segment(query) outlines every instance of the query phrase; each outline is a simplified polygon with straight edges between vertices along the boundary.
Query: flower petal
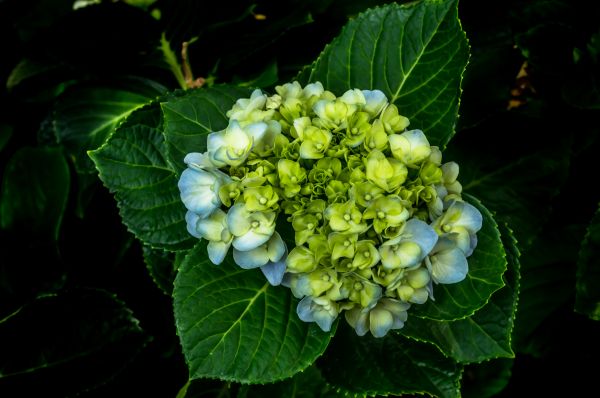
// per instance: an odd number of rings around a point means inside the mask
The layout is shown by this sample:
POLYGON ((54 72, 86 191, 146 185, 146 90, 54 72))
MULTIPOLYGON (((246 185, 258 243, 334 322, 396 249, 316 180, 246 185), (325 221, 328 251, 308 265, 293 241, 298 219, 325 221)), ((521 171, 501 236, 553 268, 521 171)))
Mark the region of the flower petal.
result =
POLYGON ((222 263, 231 245, 231 242, 213 241, 214 242, 209 242, 207 246, 207 250, 209 258, 213 264, 218 265, 222 263))
POLYGON ((185 216, 187 231, 193 236, 199 239, 203 237, 199 234, 197 224, 200 219, 200 217, 195 213, 191 211, 187 211, 185 216))
POLYGON ((234 237, 233 244, 234 248, 241 251, 248 251, 256 248, 264 244, 270 239, 271 235, 267 235, 255 232, 254 229, 250 229, 248 232, 241 236, 234 237))
POLYGON ((374 337, 379 338, 385 336, 392 327, 394 323, 393 317, 391 313, 383 308, 377 306, 371 310, 369 316, 369 327, 371 332, 374 337))
POLYGON ((233 258, 237 265, 244 269, 251 269, 263 266, 269 262, 268 250, 266 244, 260 246, 252 250, 245 251, 241 251, 236 248, 234 242, 233 258))
POLYGON ((271 261, 261 267, 260 266, 261 270, 269 282, 273 286, 277 286, 281 284, 286 269, 285 262, 285 258, 279 261, 275 262, 271 261))
POLYGON ((432 278, 436 283, 449 284, 460 282, 466 277, 468 270, 468 264, 464 254, 458 247, 453 247, 453 248, 440 251, 430 257, 432 278))

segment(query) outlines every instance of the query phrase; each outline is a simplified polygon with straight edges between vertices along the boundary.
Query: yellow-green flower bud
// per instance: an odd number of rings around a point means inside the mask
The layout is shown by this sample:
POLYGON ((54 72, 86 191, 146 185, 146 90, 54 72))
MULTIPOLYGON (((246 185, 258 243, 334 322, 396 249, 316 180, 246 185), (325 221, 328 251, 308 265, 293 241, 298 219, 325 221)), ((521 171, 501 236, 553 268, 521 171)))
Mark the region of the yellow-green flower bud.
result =
POLYGON ((408 172, 405 166, 397 160, 386 158, 382 152, 378 150, 373 150, 368 154, 366 161, 366 175, 367 179, 388 192, 390 192, 399 187, 406 179, 408 172))
POLYGON ((296 162, 285 159, 280 159, 277 165, 278 174, 281 188, 283 188, 285 197, 291 198, 297 195, 301 188, 301 185, 306 178, 306 171, 296 162))
POLYGON ((399 114, 398 109, 394 104, 389 104, 385 109, 382 114, 380 119, 387 134, 391 134, 405 130, 409 124, 409 119, 399 114))
POLYGON ((369 121, 370 117, 368 113, 364 112, 356 112, 349 120, 348 125, 346 129, 346 135, 342 142, 345 145, 349 147, 354 148, 362 144, 365 138, 366 134, 371 128, 369 121))
POLYGON ((314 234, 316 229, 319 225, 319 221, 315 215, 310 213, 308 214, 302 214, 296 215, 292 217, 292 225, 295 231, 295 242, 297 246, 304 244, 308 239, 308 238, 314 234))
POLYGON ((363 144, 364 149, 368 152, 375 150, 384 151, 388 146, 388 137, 382 124, 381 120, 377 119, 373 123, 370 130, 365 133, 365 138, 363 144))
POLYGON ((384 229, 390 226, 399 226, 407 220, 410 214, 409 213, 405 206, 406 202, 394 195, 390 195, 388 196, 381 196, 374 200, 366 209, 363 215, 364 219, 372 219, 374 228, 377 233, 382 233, 384 229))
POLYGON ((345 203, 335 203, 328 206, 324 213, 325 218, 329 221, 329 225, 333 231, 339 232, 356 233, 363 233, 367 228, 366 223, 362 222, 362 214, 356 207, 354 201, 349 201, 345 203))
POLYGON ((357 242, 356 247, 355 253, 354 257, 352 261, 352 269, 364 269, 371 268, 379 262, 380 258, 379 253, 376 247, 371 241, 367 240, 362 240, 357 242))
POLYGON ((333 232, 328 235, 327 240, 331 249, 331 259, 334 261, 342 257, 350 258, 351 259, 354 257, 356 244, 358 239, 358 234, 354 233, 345 233, 333 232))
POLYGON ((357 107, 354 105, 350 105, 340 100, 318 100, 313 107, 313 109, 318 118, 313 119, 313 124, 325 129, 336 130, 340 128, 345 128, 347 124, 347 119, 356 111, 357 107))
POLYGON ((419 173, 419 177, 424 185, 428 185, 432 184, 436 184, 442 181, 442 169, 433 163, 429 162, 425 162, 422 166, 419 173))
POLYGON ((342 278, 342 284, 349 293, 349 300, 360 305, 363 308, 372 308, 382 296, 382 290, 380 286, 354 274, 348 274, 342 278))
POLYGON ((300 137, 301 143, 299 151, 300 158, 305 159, 318 159, 322 158, 329 147, 332 137, 331 132, 314 126, 308 126, 302 133, 300 137))
POLYGON ((388 138, 392 155, 403 163, 410 167, 415 167, 429 157, 431 153, 431 148, 429 143, 423 132, 420 130, 412 130, 399 134, 391 134, 388 138))
POLYGON ((311 272, 315 270, 318 264, 314 254, 310 249, 304 246, 296 246, 288 255, 286 261, 286 267, 287 271, 292 273, 311 272))
POLYGON ((251 187, 245 188, 243 194, 246 209, 249 211, 265 211, 271 209, 276 210, 278 207, 278 203, 279 197, 271 185, 264 185, 266 186, 251 187))
POLYGON ((382 196, 384 192, 383 190, 372 183, 368 182, 357 182, 350 188, 349 192, 351 200, 355 201, 355 203, 364 208, 368 206, 376 199, 382 196))

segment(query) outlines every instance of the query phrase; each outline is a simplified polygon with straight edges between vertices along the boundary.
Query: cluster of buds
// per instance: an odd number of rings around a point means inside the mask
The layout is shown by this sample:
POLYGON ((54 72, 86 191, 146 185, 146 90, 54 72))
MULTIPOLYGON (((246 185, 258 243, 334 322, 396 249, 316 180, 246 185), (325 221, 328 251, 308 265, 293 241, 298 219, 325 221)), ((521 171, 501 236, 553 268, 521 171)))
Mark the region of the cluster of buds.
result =
POLYGON ((422 130, 407 130, 409 122, 380 90, 349 90, 338 98, 317 82, 303 87, 297 82, 276 87, 277 94, 269 96, 256 89, 249 98, 239 99, 228 113, 229 123, 225 130, 208 134, 206 153, 190 153, 184 158, 188 168, 182 173, 179 183, 182 200, 188 210, 186 217, 188 231, 194 236, 208 240, 208 255, 213 264, 220 264, 233 246, 233 260, 243 269, 260 268, 271 284, 287 286, 299 300, 297 314, 302 321, 315 322, 326 332, 341 312, 360 336, 370 331, 375 337, 383 337, 389 330, 403 328, 410 304, 421 304, 433 298, 433 285, 461 282, 468 272, 467 260, 477 244, 476 234, 482 224, 482 216, 476 208, 460 199, 462 188, 457 179, 459 168, 455 162, 442 163, 441 150, 430 145, 422 130), (289 249, 275 226, 289 222, 293 229, 278 228, 293 248, 289 249))

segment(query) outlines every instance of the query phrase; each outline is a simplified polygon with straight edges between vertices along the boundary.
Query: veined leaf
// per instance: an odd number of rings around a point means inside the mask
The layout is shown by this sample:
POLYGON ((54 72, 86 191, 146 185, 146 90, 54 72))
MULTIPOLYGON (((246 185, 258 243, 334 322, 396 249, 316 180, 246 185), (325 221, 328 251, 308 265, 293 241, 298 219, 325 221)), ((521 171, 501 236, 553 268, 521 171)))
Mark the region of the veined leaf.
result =
POLYGON ((226 113, 233 105, 237 99, 249 97, 250 90, 234 86, 219 85, 190 91, 181 96, 173 98, 162 104, 165 121, 164 132, 168 148, 169 160, 179 172, 185 168, 183 161, 185 155, 191 152, 204 152, 206 148, 206 135, 214 131, 218 131, 227 127, 228 121, 226 113))
POLYGON ((519 254, 513 234, 506 226, 501 225, 502 236, 508 263, 508 268, 504 275, 505 286, 492 295, 489 302, 470 317, 453 321, 436 321, 418 317, 409 317, 401 333, 407 336, 434 344, 445 354, 462 363, 479 362, 500 357, 514 358, 514 353, 511 346, 511 339, 518 297, 519 283, 519 254))
POLYGON ((148 340, 129 309, 112 295, 99 290, 77 290, 69 292, 41 297, 0 321, 0 392, 17 392, 25 396, 70 396, 103 383, 128 364, 144 346, 148 340))
POLYGON ((306 368, 325 350, 333 333, 324 333, 316 324, 301 322, 296 313, 297 302, 286 287, 272 287, 259 270, 244 270, 236 266, 229 257, 219 266, 212 265, 206 256, 206 244, 200 243, 191 250, 184 260, 177 276, 173 294, 176 323, 184 354, 190 370, 190 379, 205 377, 249 383, 263 383, 272 382, 289 377, 306 368))
POLYGON ((576 296, 575 311, 588 315, 591 319, 600 320, 600 263, 597 261, 600 254, 600 206, 594 216, 589 226, 580 250, 578 263, 576 287, 576 296))
POLYGON ((187 232, 185 224, 185 208, 179 197, 176 175, 166 159, 166 146, 160 127, 160 109, 158 104, 152 104, 133 113, 100 149, 88 153, 95 163, 102 181, 115 195, 123 222, 134 235, 144 243, 153 247, 175 250, 192 247, 194 240, 187 232))
POLYGON ((497 224, 490 213, 479 200, 467 194, 463 194, 464 199, 479 209, 483 217, 483 227, 477 234, 478 244, 473 253, 468 259, 469 271, 465 279, 458 283, 446 285, 442 284, 433 286, 435 300, 428 300, 425 304, 412 307, 410 313, 419 317, 437 320, 455 320, 467 317, 486 304, 492 294, 504 285, 502 277, 507 268, 506 254, 501 239, 497 224))
POLYGON ((360 337, 343 321, 336 335, 327 351, 318 363, 327 381, 348 395, 396 395, 408 393, 426 393, 439 397, 459 397, 459 383, 462 372, 462 366, 451 359, 444 357, 433 345, 410 340, 394 333, 389 334, 383 338, 373 338, 370 334, 360 337))
POLYGON ((173 290, 173 282, 174 282, 178 267, 187 252, 185 251, 176 251, 176 252, 159 249, 155 249, 149 246, 143 246, 143 255, 146 266, 151 277, 159 288, 166 294, 170 296, 173 290))
POLYGON ((303 83, 321 81, 326 88, 338 95, 353 88, 382 90, 391 102, 397 105, 401 114, 410 119, 410 128, 418 128, 424 131, 432 145, 445 146, 454 133, 458 110, 462 75, 468 59, 468 43, 458 21, 456 1, 425 0, 404 5, 392 4, 368 10, 347 24, 339 36, 328 45, 313 65, 298 77, 303 83))
POLYGON ((98 149, 111 134, 120 121, 130 114, 134 110, 167 91, 164 87, 156 83, 140 79, 125 82, 117 87, 94 86, 90 87, 78 86, 68 91, 59 99, 53 112, 54 120, 54 130, 57 142, 63 144, 73 158, 78 172, 93 172, 93 165, 86 155, 86 151, 98 149))

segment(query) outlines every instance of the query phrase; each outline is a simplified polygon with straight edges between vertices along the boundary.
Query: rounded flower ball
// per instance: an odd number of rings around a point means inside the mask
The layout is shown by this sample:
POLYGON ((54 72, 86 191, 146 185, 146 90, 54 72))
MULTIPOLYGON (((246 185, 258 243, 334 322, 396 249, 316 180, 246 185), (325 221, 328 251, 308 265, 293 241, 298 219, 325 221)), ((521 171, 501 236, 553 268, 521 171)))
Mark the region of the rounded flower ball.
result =
POLYGON ((187 229, 192 236, 208 241, 208 256, 214 264, 221 264, 230 250, 237 265, 245 269, 260 268, 271 285, 285 285, 299 301, 296 312, 301 320, 315 323, 328 332, 341 313, 359 335, 385 336, 389 330, 402 328, 408 317, 409 308, 433 299, 434 284, 460 283, 468 273, 468 259, 477 245, 477 233, 483 224, 480 212, 461 198, 462 187, 458 181, 459 167, 455 162, 442 163, 441 151, 429 143, 425 132, 417 129, 409 130, 409 122, 381 91, 353 89, 337 96, 317 82, 303 87, 296 81, 275 88, 276 94, 269 96, 257 88, 249 98, 239 99, 227 114, 230 120, 226 129, 208 134, 206 153, 189 153, 184 160, 188 167, 181 175, 179 185, 182 200, 187 209, 187 229), (286 222, 290 227, 277 229, 286 222))

